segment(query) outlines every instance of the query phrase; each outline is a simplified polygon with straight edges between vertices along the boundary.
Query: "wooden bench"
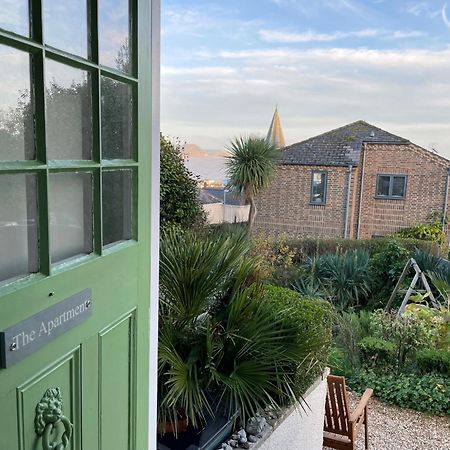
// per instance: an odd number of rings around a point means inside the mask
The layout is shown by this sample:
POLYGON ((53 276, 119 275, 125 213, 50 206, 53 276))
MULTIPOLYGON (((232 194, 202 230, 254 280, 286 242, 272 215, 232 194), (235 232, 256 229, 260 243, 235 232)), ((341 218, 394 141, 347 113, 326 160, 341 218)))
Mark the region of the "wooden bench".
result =
POLYGON ((369 449, 368 442, 368 402, 373 393, 372 389, 367 389, 364 393, 356 409, 352 412, 349 411, 347 390, 344 377, 329 375, 327 379, 328 388, 325 407, 324 430, 323 445, 332 448, 340 450, 355 450, 358 433, 363 424, 365 428, 365 449, 369 449))

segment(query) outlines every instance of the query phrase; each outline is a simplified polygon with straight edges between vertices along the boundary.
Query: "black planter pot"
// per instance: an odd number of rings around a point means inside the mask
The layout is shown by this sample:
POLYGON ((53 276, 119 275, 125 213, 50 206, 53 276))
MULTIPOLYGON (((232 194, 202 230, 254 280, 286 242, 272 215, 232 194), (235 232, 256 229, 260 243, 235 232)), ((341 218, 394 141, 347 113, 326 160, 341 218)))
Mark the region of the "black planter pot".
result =
POLYGON ((231 435, 234 425, 239 413, 237 412, 231 416, 227 414, 218 412, 214 417, 207 417, 205 426, 201 429, 195 429, 190 424, 185 432, 179 433, 177 437, 173 434, 168 434, 158 437, 157 446, 158 450, 215 450, 231 435))

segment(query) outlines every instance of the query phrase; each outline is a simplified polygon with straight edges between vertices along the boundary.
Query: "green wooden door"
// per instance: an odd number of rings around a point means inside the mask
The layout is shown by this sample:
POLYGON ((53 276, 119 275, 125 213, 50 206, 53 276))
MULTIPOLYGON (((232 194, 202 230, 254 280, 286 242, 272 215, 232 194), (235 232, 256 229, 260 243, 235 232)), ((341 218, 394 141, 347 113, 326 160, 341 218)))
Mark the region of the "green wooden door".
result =
POLYGON ((0 450, 77 450, 126 450, 147 448, 148 412, 149 261, 150 243, 151 63, 151 0, 0 0, 0 333, 36 314, 44 327, 10 336, 3 334, 0 352, 0 450), (55 308, 71 298, 80 301, 73 309, 55 314, 55 308), (39 345, 40 332, 53 335, 39 345), (73 325, 75 315, 84 319, 73 325))

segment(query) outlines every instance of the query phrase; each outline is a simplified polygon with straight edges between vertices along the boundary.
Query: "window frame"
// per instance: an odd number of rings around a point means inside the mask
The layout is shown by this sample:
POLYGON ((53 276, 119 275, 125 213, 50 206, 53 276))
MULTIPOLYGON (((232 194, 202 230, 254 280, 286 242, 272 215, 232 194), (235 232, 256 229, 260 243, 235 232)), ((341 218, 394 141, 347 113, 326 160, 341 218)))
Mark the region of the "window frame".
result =
POLYGON ((313 170, 311 174, 310 193, 310 199, 309 204, 315 206, 322 206, 326 205, 327 199, 328 177, 328 171, 322 170, 313 170), (323 174, 325 175, 324 180, 324 188, 323 199, 321 202, 317 202, 313 201, 314 181, 314 175, 317 174, 323 174))
POLYGON ((45 43, 44 32, 44 12, 40 1, 30 3, 29 16, 29 35, 20 35, 6 29, 0 28, 0 44, 26 53, 30 58, 30 89, 34 115, 34 134, 35 160, 0 161, 0 174, 35 174, 37 183, 38 257, 38 272, 25 273, 14 278, 0 281, 0 288, 19 283, 27 283, 37 278, 47 277, 85 262, 135 244, 138 239, 137 190, 139 166, 138 143, 138 123, 137 125, 139 95, 138 38, 138 0, 129 0, 129 19, 131 63, 131 73, 125 73, 116 68, 106 66, 100 63, 99 54, 99 0, 87 0, 87 13, 88 53, 86 57, 75 55, 45 43), (91 86, 92 136, 91 160, 51 160, 47 152, 46 67, 46 60, 51 60, 89 73, 91 86), (52 263, 51 256, 49 227, 49 199, 48 194, 50 174, 61 172, 89 172, 92 177, 92 252, 88 254, 80 254, 59 262, 52 263), (102 159, 101 125, 102 121, 101 96, 101 84, 102 76, 131 86, 132 103, 131 112, 131 159, 102 159), (131 236, 129 240, 103 245, 102 186, 102 178, 105 171, 130 169, 132 176, 132 215, 131 236))
POLYGON ((405 200, 407 191, 407 181, 408 177, 406 174, 378 173, 377 176, 376 185, 375 198, 378 199, 401 200, 405 200), (404 178, 404 196, 397 196, 392 194, 393 188, 394 178, 404 178), (389 191, 388 195, 379 194, 379 185, 381 177, 390 177, 389 182, 389 191))

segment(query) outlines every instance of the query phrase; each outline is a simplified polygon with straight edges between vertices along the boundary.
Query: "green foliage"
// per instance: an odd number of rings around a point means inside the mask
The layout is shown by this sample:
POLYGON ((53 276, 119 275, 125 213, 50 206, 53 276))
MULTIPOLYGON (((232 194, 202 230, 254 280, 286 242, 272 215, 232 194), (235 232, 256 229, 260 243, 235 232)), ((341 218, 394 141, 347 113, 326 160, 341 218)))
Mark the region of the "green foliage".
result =
MULTIPOLYGON (((363 338, 370 335, 371 331, 371 314, 363 310, 356 312, 350 312, 342 311, 334 313, 334 341, 337 348, 341 351, 344 358, 339 365, 349 368, 355 369, 359 367, 360 363, 358 344, 363 338)), ((335 366, 331 365, 332 369, 335 366)))
POLYGON ((430 339, 430 335, 424 324, 414 316, 404 316, 398 317, 393 313, 387 313, 381 310, 379 310, 372 314, 374 335, 380 338, 391 341, 395 346, 396 359, 397 369, 402 371, 405 367, 407 362, 414 354, 415 350, 426 346, 430 339))
POLYGON ((306 360, 296 362, 295 373, 295 392, 297 397, 304 392, 316 376, 322 372, 326 365, 331 344, 332 318, 332 312, 329 303, 321 300, 302 297, 296 292, 289 289, 271 285, 267 285, 264 289, 265 305, 270 316, 276 315, 281 319, 286 329, 294 329, 297 336, 298 345, 306 342, 311 351, 306 360))
POLYGON ((428 273, 433 273, 441 270, 442 259, 439 257, 430 253, 420 249, 416 249, 415 253, 414 253, 413 257, 422 271, 428 273))
POLYGON ((311 259, 308 265, 308 271, 315 282, 320 284, 327 293, 329 299, 337 306, 342 309, 361 305, 368 297, 370 290, 369 254, 366 250, 360 249, 344 252, 346 253, 325 254, 311 259))
POLYGON ((436 242, 441 245, 445 243, 446 237, 443 228, 441 220, 434 220, 430 223, 426 224, 419 224, 403 229, 396 233, 396 236, 403 238, 410 238, 428 241, 436 242))
POLYGON ((259 257, 261 273, 262 277, 272 283, 286 287, 289 287, 298 274, 299 269, 294 265, 293 260, 294 253, 290 247, 286 244, 286 238, 283 234, 275 238, 259 236, 252 237, 252 255, 259 257))
POLYGON ((243 194, 246 202, 250 204, 249 221, 249 228, 252 227, 256 211, 254 203, 254 196, 268 185, 273 177, 276 159, 279 157, 279 152, 274 145, 264 138, 256 137, 253 136, 245 138, 241 136, 234 139, 228 148, 230 155, 227 159, 227 172, 229 179, 229 185, 239 192, 243 194))
POLYGON ((358 343, 358 347, 363 361, 368 365, 375 368, 390 368, 395 360, 396 348, 392 342, 374 337, 367 336, 358 343))
POLYGON ((280 406, 293 402, 300 368, 308 375, 317 365, 313 356, 320 353, 325 344, 322 339, 320 319, 316 314, 304 320, 305 327, 298 327, 299 313, 294 308, 276 309, 264 296, 266 292, 258 279, 258 261, 249 257, 250 243, 245 233, 222 234, 214 232, 201 236, 193 233, 170 230, 162 234, 160 264, 159 369, 158 378, 159 385, 158 410, 160 422, 171 421, 176 426, 179 415, 184 413, 195 427, 204 421, 206 412, 214 413, 217 402, 232 413, 239 409, 244 419, 269 404, 280 406))
POLYGON ((404 239, 396 237, 373 239, 325 239, 313 239, 309 238, 301 239, 287 239, 286 243, 294 252, 294 262, 302 264, 309 258, 329 253, 343 252, 356 249, 364 249, 368 251, 371 256, 376 253, 379 253, 381 248, 385 246, 387 242, 394 240, 402 247, 408 251, 408 254, 413 254, 417 248, 434 255, 439 256, 441 251, 439 244, 431 241, 425 241, 414 239, 404 239))
POLYGON ((160 143, 161 147, 160 160, 160 215, 161 227, 164 229, 173 227, 183 229, 197 227, 205 222, 205 216, 199 200, 198 194, 197 181, 184 164, 184 159, 182 153, 182 146, 178 141, 173 143, 161 135, 160 143))
POLYGON ((422 325, 426 331, 429 345, 442 350, 450 348, 450 310, 443 306, 436 308, 425 305, 413 304, 409 304, 406 308, 404 315, 406 317, 411 317, 422 325))
POLYGON ((367 388, 372 388, 376 396, 382 400, 399 406, 405 408, 411 408, 429 414, 450 414, 450 377, 437 374, 427 374, 422 376, 411 374, 381 374, 370 371, 359 371, 347 379, 348 385, 357 392, 361 393, 367 388))
POLYGON ((441 373, 446 375, 450 375, 450 351, 439 350, 433 349, 423 349, 418 351, 416 356, 418 369, 422 373, 434 372, 441 373))
POLYGON ((389 297, 403 270, 406 263, 410 257, 410 253, 398 240, 392 239, 381 240, 375 248, 371 258, 370 265, 372 274, 373 290, 376 293, 370 304, 371 308, 384 307, 386 301, 389 297))

